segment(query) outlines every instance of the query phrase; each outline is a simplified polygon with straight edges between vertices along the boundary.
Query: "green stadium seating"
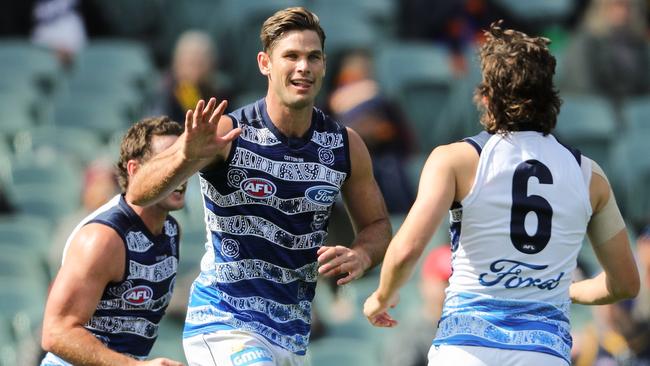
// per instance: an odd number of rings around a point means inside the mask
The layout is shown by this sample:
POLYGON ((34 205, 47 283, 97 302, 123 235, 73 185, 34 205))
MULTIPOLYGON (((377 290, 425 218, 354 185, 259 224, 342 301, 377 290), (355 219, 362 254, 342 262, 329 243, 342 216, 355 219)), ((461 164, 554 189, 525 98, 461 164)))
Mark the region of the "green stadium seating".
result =
POLYGON ((555 136, 563 143, 579 149, 583 154, 596 161, 606 169, 608 158, 613 141, 616 139, 617 127, 613 109, 607 100, 598 96, 584 95, 566 95, 558 116, 555 136))
POLYGON ((84 165, 103 154, 106 148, 101 139, 101 136, 97 134, 93 130, 74 127, 56 126, 40 126, 27 131, 23 131, 18 134, 14 140, 14 145, 16 149, 16 156, 31 156, 38 155, 44 152, 52 152, 58 155, 64 155, 69 159, 84 165))
POLYGON ((34 87, 45 95, 49 95, 53 94, 63 75, 61 67, 54 53, 49 50, 35 45, 26 39, 16 39, 6 38, 0 40, 0 89, 14 88, 19 84, 26 84, 34 87))
POLYGON ((645 131, 635 130, 618 137, 612 150, 610 164, 612 173, 607 175, 613 187, 619 204, 623 209, 624 216, 633 223, 640 226, 648 223, 650 219, 650 190, 648 190, 648 182, 650 182, 650 161, 647 147, 650 140, 650 130, 645 131))
POLYGON ((418 139, 419 147, 424 151, 430 151, 434 133, 443 109, 448 102, 451 86, 454 80, 450 65, 449 53, 447 48, 429 43, 419 42, 402 42, 388 44, 379 48, 375 56, 375 61, 377 78, 383 88, 389 96, 397 99, 405 112, 411 124, 414 134, 418 139))
POLYGON ((637 131, 650 131, 650 96, 646 96, 642 97, 632 98, 625 101, 622 108, 623 117, 627 130, 632 132, 637 131))

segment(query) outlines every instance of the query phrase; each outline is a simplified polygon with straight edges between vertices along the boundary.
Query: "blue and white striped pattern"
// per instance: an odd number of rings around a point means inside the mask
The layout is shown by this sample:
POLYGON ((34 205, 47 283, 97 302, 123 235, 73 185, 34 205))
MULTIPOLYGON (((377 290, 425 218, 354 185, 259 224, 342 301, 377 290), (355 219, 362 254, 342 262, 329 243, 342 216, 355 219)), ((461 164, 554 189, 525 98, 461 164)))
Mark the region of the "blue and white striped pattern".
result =
POLYGON ((558 306, 537 301, 497 299, 470 293, 455 293, 449 294, 445 303, 437 334, 433 344, 468 345, 516 350, 533 351, 547 353, 565 359, 570 364, 570 352, 572 344, 569 320, 569 302, 558 306))
POLYGON ((311 127, 304 138, 287 138, 273 124, 267 114, 264 99, 233 112, 230 116, 237 125, 242 128, 242 133, 233 144, 231 153, 226 163, 201 172, 200 178, 205 207, 205 221, 211 240, 206 245, 206 254, 202 261, 202 272, 193 285, 185 326, 184 337, 226 329, 241 329, 261 335, 274 344, 299 355, 305 354, 310 332, 311 305, 318 275, 316 253, 327 237, 327 225, 333 203, 349 173, 350 166, 346 130, 317 109, 313 110, 311 127))

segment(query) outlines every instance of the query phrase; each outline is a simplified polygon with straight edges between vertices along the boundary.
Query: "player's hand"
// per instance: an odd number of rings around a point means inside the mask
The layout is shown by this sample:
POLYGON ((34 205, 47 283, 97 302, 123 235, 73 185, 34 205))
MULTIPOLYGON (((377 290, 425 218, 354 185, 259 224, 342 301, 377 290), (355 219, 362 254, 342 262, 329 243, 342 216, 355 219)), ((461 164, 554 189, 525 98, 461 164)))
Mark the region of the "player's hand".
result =
POLYGON ((227 101, 221 101, 218 105, 215 98, 211 98, 206 105, 205 100, 199 100, 194 110, 187 110, 185 119, 184 145, 183 151, 186 159, 191 160, 212 159, 218 154, 226 156, 229 145, 234 139, 238 137, 241 131, 239 128, 235 128, 223 136, 218 136, 217 129, 221 117, 225 111, 227 105, 227 101))
POLYGON ((183 366, 183 364, 179 362, 175 361, 165 358, 158 358, 154 359, 141 362, 140 365, 145 366, 183 366))
POLYGON ((373 326, 380 327, 394 327, 399 323, 388 314, 388 308, 394 308, 399 301, 399 296, 397 293, 388 301, 381 302, 376 290, 365 302, 363 312, 373 326))
POLYGON ((362 276, 365 271, 369 268, 371 262, 368 256, 349 248, 341 246, 322 246, 317 252, 318 257, 317 259, 320 266, 318 270, 320 274, 329 277, 346 276, 337 280, 337 285, 344 285, 362 276))

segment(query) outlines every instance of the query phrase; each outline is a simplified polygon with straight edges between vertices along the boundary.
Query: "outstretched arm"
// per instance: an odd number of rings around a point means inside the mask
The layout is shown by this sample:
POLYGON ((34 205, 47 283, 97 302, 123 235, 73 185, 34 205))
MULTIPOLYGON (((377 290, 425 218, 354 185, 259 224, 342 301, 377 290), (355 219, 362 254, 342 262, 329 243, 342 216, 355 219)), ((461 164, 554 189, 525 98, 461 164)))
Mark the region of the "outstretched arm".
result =
POLYGON ((398 232, 391 242, 386 253, 382 267, 379 285, 377 289, 366 301, 363 312, 373 325, 383 327, 392 327, 398 323, 387 313, 388 308, 396 305, 399 288, 404 285, 411 275, 418 259, 452 203, 455 196, 456 182, 449 146, 443 146, 435 149, 428 159, 422 171, 417 197, 415 202, 398 232))
POLYGON ((51 352, 71 363, 77 365, 180 365, 180 363, 166 359, 158 359, 147 362, 141 362, 109 349, 87 330, 83 326, 90 319, 100 300, 104 289, 109 282, 121 280, 124 272, 125 252, 122 240, 115 231, 106 226, 98 224, 88 224, 79 231, 71 243, 64 262, 54 282, 48 298, 43 324, 42 346, 44 350, 51 352))
POLYGON ((631 250, 626 228, 616 203, 613 193, 602 169, 594 162, 594 169, 590 185, 590 191, 593 213, 587 231, 594 251, 604 271, 594 278, 573 283, 570 287, 570 297, 573 302, 588 305, 598 305, 611 303, 636 296, 639 290, 640 282, 638 270, 631 250))
POLYGON ((318 252, 318 260, 321 265, 319 272, 327 276, 337 276, 343 274, 348 275, 338 280, 337 284, 342 285, 362 276, 365 271, 379 263, 382 259, 391 236, 391 227, 383 197, 373 176, 371 160, 367 148, 357 133, 348 128, 350 148, 351 168, 351 175, 342 188, 343 197, 356 234, 354 241, 349 249, 343 246, 327 247, 321 247, 318 252))
POLYGON ((201 99, 195 109, 186 111, 185 130, 173 145, 141 166, 134 176, 130 178, 126 199, 130 202, 140 206, 146 206, 152 204, 165 197, 191 176, 204 167, 211 163, 226 160, 232 141, 241 133, 239 128, 233 129, 231 118, 223 115, 228 102, 223 101, 217 105, 216 99, 212 97, 207 104, 201 99))

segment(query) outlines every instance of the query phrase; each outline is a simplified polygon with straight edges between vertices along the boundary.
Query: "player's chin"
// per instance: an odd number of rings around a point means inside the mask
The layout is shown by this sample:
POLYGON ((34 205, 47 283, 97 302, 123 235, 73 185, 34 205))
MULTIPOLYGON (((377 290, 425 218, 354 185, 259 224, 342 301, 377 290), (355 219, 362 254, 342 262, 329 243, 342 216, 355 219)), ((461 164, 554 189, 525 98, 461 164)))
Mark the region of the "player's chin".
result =
POLYGON ((185 204, 185 198, 184 193, 177 192, 173 192, 162 202, 163 208, 169 211, 174 211, 179 210, 183 208, 185 204))

